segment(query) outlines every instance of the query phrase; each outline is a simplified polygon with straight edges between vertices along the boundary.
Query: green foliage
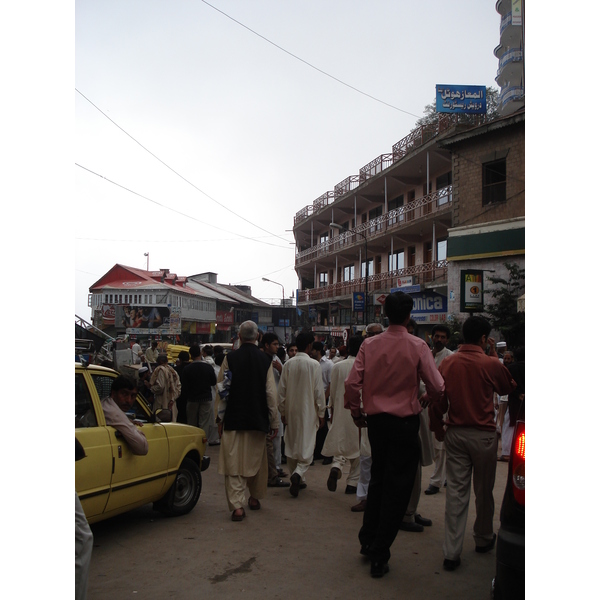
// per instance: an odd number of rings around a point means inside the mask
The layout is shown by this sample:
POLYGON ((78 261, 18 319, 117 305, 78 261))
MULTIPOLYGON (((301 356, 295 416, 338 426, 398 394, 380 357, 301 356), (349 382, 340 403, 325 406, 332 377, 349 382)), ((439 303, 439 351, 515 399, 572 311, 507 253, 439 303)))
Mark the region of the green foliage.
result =
POLYGON ((505 263, 504 265, 508 271, 508 279, 491 276, 487 277, 488 281, 495 286, 491 289, 486 289, 486 298, 491 297, 491 301, 486 302, 485 310, 494 330, 499 331, 507 344, 508 348, 512 349, 525 344, 525 312, 517 312, 517 300, 524 293, 525 283, 525 269, 520 268, 517 264, 505 263))

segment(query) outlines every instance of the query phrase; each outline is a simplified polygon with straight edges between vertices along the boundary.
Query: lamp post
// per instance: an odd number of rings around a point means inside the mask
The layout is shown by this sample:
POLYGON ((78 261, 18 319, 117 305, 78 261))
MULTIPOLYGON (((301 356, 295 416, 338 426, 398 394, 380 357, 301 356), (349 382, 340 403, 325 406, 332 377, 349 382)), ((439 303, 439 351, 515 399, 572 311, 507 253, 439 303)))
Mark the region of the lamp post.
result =
MULTIPOLYGON (((367 316, 368 312, 368 261, 367 259, 368 255, 367 238, 366 233, 358 231, 353 232, 360 235, 364 238, 365 242, 365 305, 363 315, 363 323, 366 327, 367 316)), ((329 224, 330 228, 339 230, 341 232, 349 232, 350 230, 337 223, 332 222, 329 224)))
POLYGON ((284 320, 283 318, 284 324, 284 344, 287 344, 286 322, 285 299, 285 295, 284 286, 280 283, 276 282, 264 277, 262 277, 262 281, 273 283, 278 285, 282 287, 282 306, 284 310, 284 320))

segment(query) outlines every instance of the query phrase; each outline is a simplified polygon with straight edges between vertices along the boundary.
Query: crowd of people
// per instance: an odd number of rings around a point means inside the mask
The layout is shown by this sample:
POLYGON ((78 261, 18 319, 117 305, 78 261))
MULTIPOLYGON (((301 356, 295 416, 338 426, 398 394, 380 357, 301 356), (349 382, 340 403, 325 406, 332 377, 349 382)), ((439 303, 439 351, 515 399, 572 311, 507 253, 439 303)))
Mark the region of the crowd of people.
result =
POLYGON ((328 348, 309 332, 299 332, 294 342, 283 348, 274 333, 261 334, 255 322, 247 321, 240 326, 237 348, 225 356, 215 347, 193 345, 179 355, 176 365, 168 365, 167 355, 158 352, 154 342, 146 352, 136 385, 153 410, 169 409, 173 420, 203 428, 211 445, 219 445, 218 473, 224 476, 226 500, 234 523, 246 518, 245 507, 258 511, 269 487, 287 488, 294 499, 307 487, 306 472, 318 459, 331 466, 324 485, 333 493, 346 470, 345 493, 356 495, 357 502, 350 510, 364 513, 358 537, 360 553, 369 559, 371 577, 379 578, 389 571, 390 550, 398 531, 421 532, 433 522, 419 513, 422 466, 434 465, 425 495, 433 495, 446 488, 444 555, 443 568, 451 572, 460 566, 473 478, 477 514, 473 532, 476 553, 487 553, 495 547, 493 491, 497 461, 509 459, 513 427, 524 411, 524 350, 520 348, 497 353, 489 322, 481 316, 471 316, 463 323, 461 343, 456 351, 449 350, 450 330, 444 325, 433 326, 430 344, 416 335, 416 325, 411 318, 412 297, 398 291, 385 298, 385 313, 390 326, 371 323, 362 334, 350 337, 346 345, 328 348), (499 436, 502 450, 498 456, 499 436))

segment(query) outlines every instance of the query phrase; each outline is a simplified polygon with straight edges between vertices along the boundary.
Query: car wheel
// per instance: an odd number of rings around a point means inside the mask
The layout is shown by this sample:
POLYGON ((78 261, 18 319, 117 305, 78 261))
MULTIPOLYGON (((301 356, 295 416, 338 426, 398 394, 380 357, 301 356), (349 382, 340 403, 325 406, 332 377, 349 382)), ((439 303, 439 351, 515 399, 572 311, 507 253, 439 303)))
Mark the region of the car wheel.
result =
POLYGON ((200 469, 197 464, 188 458, 184 458, 178 471, 174 483, 164 497, 153 505, 156 509, 169 516, 179 516, 189 513, 195 506, 200 496, 202 485, 202 481, 200 469))

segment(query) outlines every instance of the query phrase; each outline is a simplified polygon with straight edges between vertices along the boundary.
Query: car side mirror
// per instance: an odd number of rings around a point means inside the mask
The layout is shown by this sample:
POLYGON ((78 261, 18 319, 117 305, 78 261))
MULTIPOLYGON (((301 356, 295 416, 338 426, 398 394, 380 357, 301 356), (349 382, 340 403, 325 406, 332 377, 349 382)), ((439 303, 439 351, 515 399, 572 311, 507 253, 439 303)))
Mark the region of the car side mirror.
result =
POLYGON ((153 418, 154 416, 153 422, 172 422, 172 412, 170 409, 160 408, 153 413, 153 418))

